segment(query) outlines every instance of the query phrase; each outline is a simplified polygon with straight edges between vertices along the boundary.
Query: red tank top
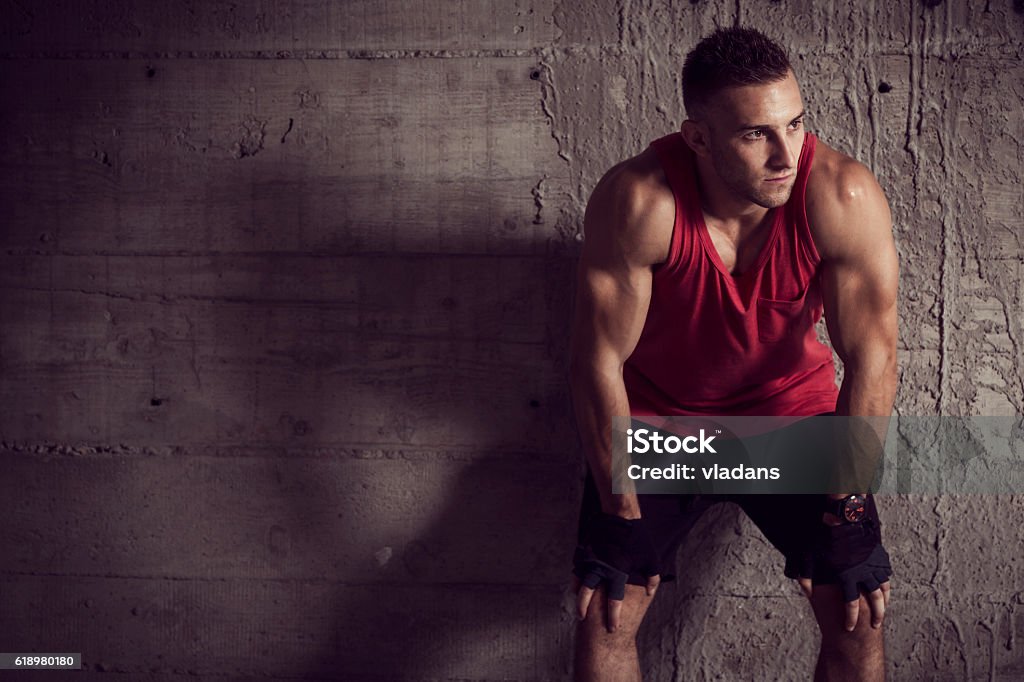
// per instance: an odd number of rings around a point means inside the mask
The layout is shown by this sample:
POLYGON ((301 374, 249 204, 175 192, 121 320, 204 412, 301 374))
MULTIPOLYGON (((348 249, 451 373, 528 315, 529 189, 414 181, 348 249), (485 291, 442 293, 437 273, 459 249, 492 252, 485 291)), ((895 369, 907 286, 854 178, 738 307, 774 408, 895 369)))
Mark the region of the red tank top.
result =
POLYGON ((643 331, 635 349, 624 365, 624 378, 632 415, 777 415, 808 416, 835 410, 838 395, 831 350, 818 341, 814 327, 823 312, 818 276, 819 255, 812 240, 805 209, 805 193, 817 139, 806 133, 795 183, 789 203, 772 211, 769 235, 755 263, 740 276, 731 275, 722 262, 706 228, 697 189, 694 155, 678 132, 652 141, 676 200, 676 212, 668 260, 654 270, 650 305, 643 331))

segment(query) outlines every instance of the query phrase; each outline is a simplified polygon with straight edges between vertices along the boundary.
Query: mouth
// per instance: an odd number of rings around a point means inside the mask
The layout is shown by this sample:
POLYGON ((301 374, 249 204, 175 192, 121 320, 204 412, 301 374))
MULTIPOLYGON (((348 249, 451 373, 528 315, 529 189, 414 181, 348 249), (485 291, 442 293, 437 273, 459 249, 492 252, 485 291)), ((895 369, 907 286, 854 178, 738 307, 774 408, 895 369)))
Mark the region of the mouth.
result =
POLYGON ((792 177, 792 173, 788 175, 782 176, 774 178, 768 178, 764 180, 767 182, 776 183, 780 183, 784 182, 788 180, 792 177))

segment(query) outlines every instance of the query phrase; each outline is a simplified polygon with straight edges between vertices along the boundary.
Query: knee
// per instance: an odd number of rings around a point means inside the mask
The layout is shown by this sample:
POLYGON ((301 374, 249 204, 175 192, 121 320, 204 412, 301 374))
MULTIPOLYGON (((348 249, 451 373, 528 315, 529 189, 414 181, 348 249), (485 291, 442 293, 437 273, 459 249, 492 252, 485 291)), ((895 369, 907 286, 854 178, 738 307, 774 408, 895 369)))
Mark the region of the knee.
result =
POLYGON ((586 649, 606 651, 610 653, 617 653, 628 652, 634 648, 638 630, 637 626, 630 622, 624 622, 619 624, 616 629, 610 632, 607 627, 603 610, 591 609, 586 618, 578 623, 576 633, 577 642, 580 647, 586 649))
POLYGON ((622 625, 613 632, 608 632, 602 620, 590 612, 587 618, 579 622, 576 631, 573 676, 573 680, 591 682, 598 680, 639 680, 638 655, 635 641, 637 629, 622 625))
POLYGON ((643 588, 628 584, 625 599, 620 608, 617 626, 613 631, 608 631, 608 615, 603 589, 598 590, 591 601, 585 618, 578 623, 576 632, 577 646, 581 649, 614 653, 634 651, 637 634, 651 598, 646 596, 643 588))
POLYGON ((855 668, 866 661, 883 656, 883 628, 871 628, 869 619, 862 614, 854 631, 847 631, 844 627, 822 628, 822 642, 821 646, 822 654, 833 660, 846 662, 855 668))

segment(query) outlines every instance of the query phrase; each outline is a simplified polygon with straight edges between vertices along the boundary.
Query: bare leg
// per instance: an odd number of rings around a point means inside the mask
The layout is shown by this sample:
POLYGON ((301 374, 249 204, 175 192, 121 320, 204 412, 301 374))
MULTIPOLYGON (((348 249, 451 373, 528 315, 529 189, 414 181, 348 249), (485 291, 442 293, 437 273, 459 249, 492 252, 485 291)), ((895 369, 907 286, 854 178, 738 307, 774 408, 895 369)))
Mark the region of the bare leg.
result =
POLYGON ((845 606, 840 588, 832 585, 818 585, 813 588, 811 603, 822 637, 821 648, 815 671, 814 682, 879 682, 885 679, 883 628, 873 629, 870 624, 871 618, 865 597, 861 596, 859 605, 860 613, 856 628, 851 632, 844 630, 845 606))
POLYGON ((575 682, 637 682, 641 680, 636 641, 636 636, 640 625, 654 596, 654 590, 649 597, 644 587, 627 585, 623 602, 619 628, 611 634, 606 629, 606 602, 604 586, 599 587, 590 603, 586 618, 578 624, 576 632, 574 678, 575 682))

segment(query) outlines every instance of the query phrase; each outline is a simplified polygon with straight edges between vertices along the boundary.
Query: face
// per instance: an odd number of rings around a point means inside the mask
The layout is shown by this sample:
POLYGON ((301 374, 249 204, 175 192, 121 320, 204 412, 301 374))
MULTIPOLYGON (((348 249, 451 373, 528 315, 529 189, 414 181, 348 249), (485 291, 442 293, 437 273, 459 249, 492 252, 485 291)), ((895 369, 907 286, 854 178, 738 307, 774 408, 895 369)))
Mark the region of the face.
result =
POLYGON ((796 79, 791 72, 785 79, 772 83, 728 88, 715 94, 706 107, 706 115, 701 123, 706 135, 706 150, 713 169, 723 184, 732 194, 765 208, 774 208, 786 203, 794 186, 798 162, 804 139, 803 119, 804 108, 796 79))

